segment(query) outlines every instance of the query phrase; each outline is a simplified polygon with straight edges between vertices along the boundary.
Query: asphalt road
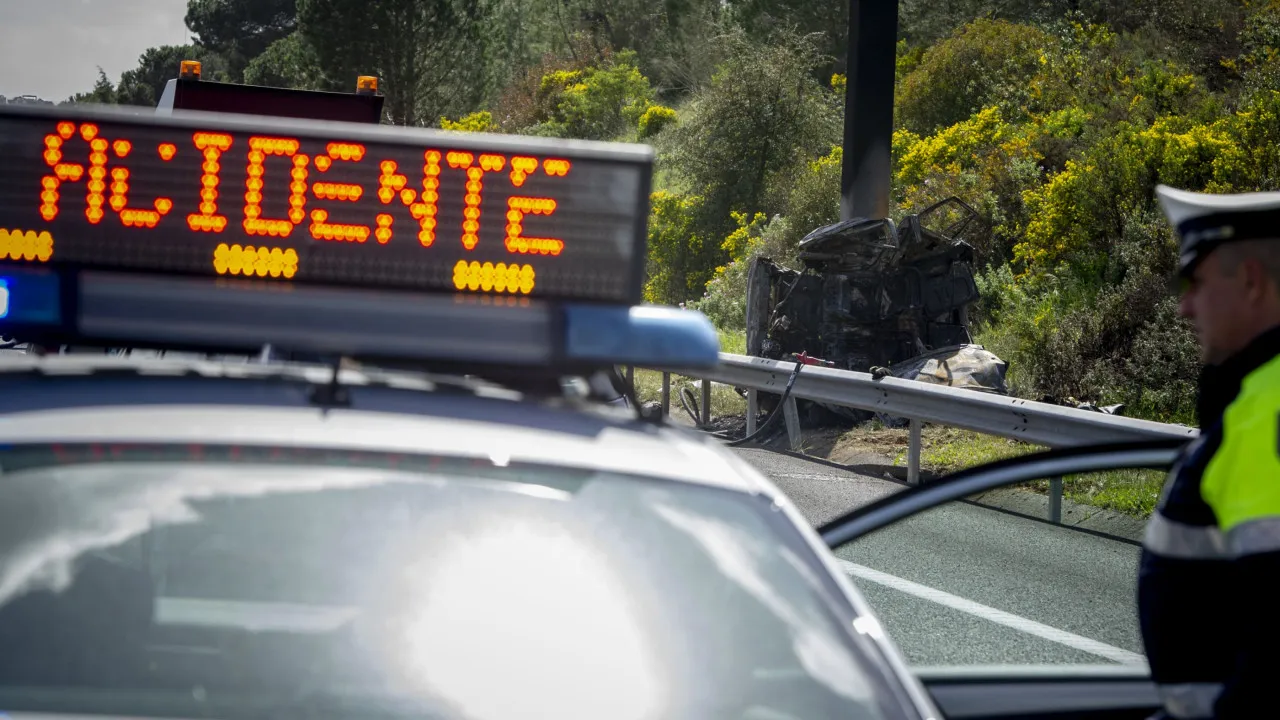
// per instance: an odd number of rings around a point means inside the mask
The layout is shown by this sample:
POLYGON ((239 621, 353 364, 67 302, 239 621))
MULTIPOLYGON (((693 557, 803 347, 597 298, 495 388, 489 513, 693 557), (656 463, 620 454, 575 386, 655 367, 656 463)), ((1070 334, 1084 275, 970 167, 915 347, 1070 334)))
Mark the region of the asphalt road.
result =
MULTIPOLYGON (((1139 549, 1134 545, 966 503, 953 503, 908 519, 835 550, 912 666, 995 664, 1142 664, 1134 596, 1139 549)), ((901 484, 854 473, 828 464, 762 450, 740 449, 741 455, 772 478, 815 526, 849 509, 902 489, 901 484)))

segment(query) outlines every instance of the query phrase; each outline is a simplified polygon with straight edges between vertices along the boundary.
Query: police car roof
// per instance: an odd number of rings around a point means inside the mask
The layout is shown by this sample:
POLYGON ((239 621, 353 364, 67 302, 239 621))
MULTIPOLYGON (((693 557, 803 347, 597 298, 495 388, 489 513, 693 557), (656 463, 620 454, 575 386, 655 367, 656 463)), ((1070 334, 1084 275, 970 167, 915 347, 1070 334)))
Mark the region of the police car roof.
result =
POLYGON ((365 368, 342 370, 338 378, 350 401, 347 407, 317 406, 312 392, 329 384, 333 370, 320 365, 247 363, 94 356, 33 356, 17 354, 0 358, 0 443, 127 443, 238 444, 474 457, 629 474, 745 492, 775 494, 759 473, 708 436, 668 425, 661 427, 614 408, 563 401, 536 400, 485 382, 365 368))

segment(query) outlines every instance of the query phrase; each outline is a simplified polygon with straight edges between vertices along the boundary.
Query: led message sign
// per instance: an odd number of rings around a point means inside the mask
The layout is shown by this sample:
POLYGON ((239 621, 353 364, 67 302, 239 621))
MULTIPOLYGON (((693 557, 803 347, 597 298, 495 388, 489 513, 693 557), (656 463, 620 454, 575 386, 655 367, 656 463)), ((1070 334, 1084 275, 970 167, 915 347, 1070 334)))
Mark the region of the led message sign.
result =
POLYGON ((647 148, 331 123, 327 124, 211 115, 171 118, 55 108, 0 108, 0 260, 176 274, 251 277, 301 283, 475 293, 635 304, 640 303, 651 157, 647 148))

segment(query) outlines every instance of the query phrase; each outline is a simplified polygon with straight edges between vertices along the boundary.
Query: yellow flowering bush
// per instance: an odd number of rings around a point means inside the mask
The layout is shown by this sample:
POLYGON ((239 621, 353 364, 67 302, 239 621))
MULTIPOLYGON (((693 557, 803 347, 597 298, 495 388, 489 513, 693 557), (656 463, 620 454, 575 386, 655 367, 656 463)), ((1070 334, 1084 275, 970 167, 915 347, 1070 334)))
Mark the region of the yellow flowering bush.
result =
POLYGON ((645 301, 659 304, 678 304, 686 298, 701 295, 711 274, 705 270, 706 264, 703 259, 708 249, 697 232, 697 218, 703 203, 702 197, 663 191, 651 193, 648 244, 647 278, 644 289, 645 301))
MULTIPOLYGON (((758 238, 760 230, 767 220, 766 216, 762 213, 757 213, 749 219, 745 213, 735 211, 730 214, 737 227, 727 236, 721 244, 721 249, 726 252, 731 261, 742 260, 747 256, 754 240, 758 238)), ((716 268, 716 275, 722 274, 725 268, 723 266, 716 268)))
POLYGON ((898 157, 897 180, 908 186, 922 182, 932 174, 957 174, 976 165, 981 150, 997 145, 1016 130, 1003 121, 998 107, 987 107, 965 120, 943 129, 931 136, 921 138, 901 129, 894 135, 894 147, 902 152, 898 157))
POLYGON ((538 135, 587 139, 611 139, 625 128, 635 128, 644 114, 652 106, 653 92, 648 79, 640 72, 634 51, 622 51, 598 65, 584 68, 555 70, 542 76, 535 94, 536 116, 540 122, 527 130, 538 135))
POLYGON ((703 296, 688 305, 704 313, 719 327, 728 330, 741 330, 745 328, 745 302, 747 273, 752 259, 761 253, 765 242, 763 234, 769 224, 764 213, 757 213, 749 218, 746 213, 735 212, 731 214, 736 226, 721 244, 721 248, 730 256, 729 263, 716 267, 714 276, 707 284, 703 296))
POLYGON ((465 116, 456 121, 452 121, 445 117, 440 117, 440 128, 447 130, 469 132, 491 132, 497 130, 490 111, 479 111, 465 116))
POLYGON ((1041 186, 1027 190, 1023 196, 1030 218, 1023 239, 1015 248, 1015 257, 1025 265, 1024 275, 1044 270, 1079 253, 1105 254, 1120 234, 1124 218, 1154 204, 1154 187, 1158 183, 1207 192, 1234 192, 1259 189, 1268 182, 1275 182, 1280 164, 1280 93, 1271 93, 1232 115, 1205 124, 1180 116, 1162 116, 1145 128, 1121 124, 1113 137, 1096 145, 1080 160, 1073 160, 1041 186))
POLYGON ((654 136, 664 128, 676 121, 677 115, 675 109, 659 105, 650 105, 638 120, 638 136, 642 139, 654 136))

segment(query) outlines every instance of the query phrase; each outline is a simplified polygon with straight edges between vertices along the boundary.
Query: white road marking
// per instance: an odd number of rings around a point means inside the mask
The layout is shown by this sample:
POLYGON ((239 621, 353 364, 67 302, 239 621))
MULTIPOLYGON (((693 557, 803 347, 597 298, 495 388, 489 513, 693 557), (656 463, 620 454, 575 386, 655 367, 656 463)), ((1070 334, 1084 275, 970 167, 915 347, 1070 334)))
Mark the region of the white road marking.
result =
POLYGON ((842 481, 867 479, 864 477, 859 477, 851 474, 845 475, 814 473, 770 473, 770 477, 777 478, 807 480, 829 481, 834 480, 842 481))
POLYGON ((942 591, 838 558, 841 567, 851 576, 891 588, 1000 625, 1068 647, 1112 660, 1124 665, 1145 666, 1147 661, 1143 655, 1062 630, 942 591))

